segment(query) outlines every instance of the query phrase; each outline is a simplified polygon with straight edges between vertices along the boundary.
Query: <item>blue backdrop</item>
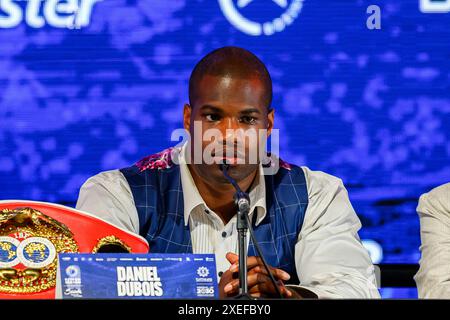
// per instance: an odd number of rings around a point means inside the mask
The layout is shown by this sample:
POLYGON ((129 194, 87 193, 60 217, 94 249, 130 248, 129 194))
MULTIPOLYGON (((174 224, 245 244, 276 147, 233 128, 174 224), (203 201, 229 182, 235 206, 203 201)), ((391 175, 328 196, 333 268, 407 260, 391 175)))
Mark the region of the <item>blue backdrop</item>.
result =
POLYGON ((281 130, 281 156, 288 161, 339 176, 346 185, 355 208, 363 224, 361 238, 375 240, 383 249, 383 262, 416 263, 420 257, 419 221, 415 211, 419 195, 440 184, 450 181, 450 90, 450 14, 421 13, 418 0, 387 1, 285 0, 35 0, 0 0, 0 199, 32 199, 74 205, 81 185, 87 178, 101 171, 127 166, 144 156, 176 144, 170 141, 171 130, 181 127, 182 108, 187 99, 188 77, 195 63, 207 52, 225 45, 243 46, 256 54, 267 64, 273 78, 277 128, 281 130), (381 29, 369 29, 367 7, 373 4, 380 7, 381 29))

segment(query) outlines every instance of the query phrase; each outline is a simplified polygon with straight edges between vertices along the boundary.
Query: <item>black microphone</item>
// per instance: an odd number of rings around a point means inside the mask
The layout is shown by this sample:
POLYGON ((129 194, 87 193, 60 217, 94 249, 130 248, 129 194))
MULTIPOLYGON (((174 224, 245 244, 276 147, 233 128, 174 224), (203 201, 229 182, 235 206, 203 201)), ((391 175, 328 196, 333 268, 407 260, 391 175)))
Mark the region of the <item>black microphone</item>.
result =
POLYGON ((248 194, 242 191, 236 181, 228 174, 228 170, 230 166, 226 161, 227 160, 223 160, 223 163, 219 165, 219 167, 222 172, 227 180, 233 185, 237 192, 236 191, 235 197, 235 201, 238 207, 239 211, 243 213, 248 214, 250 210, 250 200, 248 194))
MULTIPOLYGON (((235 201, 241 214, 241 219, 238 218, 237 226, 240 240, 239 248, 239 256, 240 267, 243 257, 241 257, 241 246, 246 245, 242 239, 242 238, 246 236, 242 236, 242 229, 248 229, 250 232, 251 239, 259 256, 260 257, 273 285, 279 297, 283 299, 283 295, 281 293, 276 280, 265 259, 261 249, 254 233, 249 217, 250 205, 250 201, 249 197, 247 193, 243 192, 235 180, 228 174, 229 164, 223 159, 223 163, 218 165, 219 167, 225 177, 234 187, 237 191, 235 195, 235 201), (242 216, 245 222, 244 224, 241 220, 242 216)), ((237 297, 238 299, 247 298, 251 297, 246 291, 245 294, 237 297)), ((247 289, 247 284, 246 280, 242 279, 240 274, 240 283, 245 282, 245 292, 247 289)), ((246 262, 242 264, 247 268, 246 262)), ((245 276, 247 273, 245 270, 245 276)))

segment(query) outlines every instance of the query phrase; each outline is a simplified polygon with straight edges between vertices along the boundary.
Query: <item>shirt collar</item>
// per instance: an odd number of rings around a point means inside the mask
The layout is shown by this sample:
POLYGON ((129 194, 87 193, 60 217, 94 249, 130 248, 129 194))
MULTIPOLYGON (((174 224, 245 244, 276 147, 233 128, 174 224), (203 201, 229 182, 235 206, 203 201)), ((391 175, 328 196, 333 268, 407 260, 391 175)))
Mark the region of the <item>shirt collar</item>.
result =
MULTIPOLYGON (((184 217, 185 225, 187 225, 189 221, 189 217, 194 209, 202 205, 207 208, 206 204, 203 200, 193 179, 187 164, 186 161, 186 154, 187 144, 185 143, 182 147, 179 158, 180 172, 184 203, 184 217)), ((258 173, 250 189, 250 193, 249 194, 251 207, 250 214, 250 219, 255 209, 257 214, 256 225, 259 225, 266 215, 266 197, 265 182, 262 165, 260 163, 258 173)))

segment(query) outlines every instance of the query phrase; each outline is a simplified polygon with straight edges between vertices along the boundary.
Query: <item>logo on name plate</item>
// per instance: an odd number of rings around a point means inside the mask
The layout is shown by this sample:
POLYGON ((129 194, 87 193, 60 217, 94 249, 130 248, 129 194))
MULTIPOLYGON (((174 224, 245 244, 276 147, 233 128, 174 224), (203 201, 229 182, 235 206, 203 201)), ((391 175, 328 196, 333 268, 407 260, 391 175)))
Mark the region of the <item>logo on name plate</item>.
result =
POLYGON ((197 270, 197 274, 201 277, 205 278, 206 277, 209 275, 209 271, 208 268, 204 267, 199 267, 197 270))
POLYGON ((66 268, 66 275, 70 278, 79 278, 80 276, 80 268, 78 266, 74 265, 71 265, 66 268))
POLYGON ((81 281, 81 274, 80 267, 76 265, 69 265, 65 270, 66 277, 63 279, 64 285, 64 296, 68 297, 77 298, 81 298, 83 295, 81 281))
POLYGON ((220 7, 224 15, 231 24, 239 30, 251 36, 269 36, 283 31, 296 20, 302 9, 304 0, 264 0, 266 2, 267 8, 266 12, 274 12, 273 16, 261 18, 262 20, 255 18, 253 14, 251 18, 248 12, 252 6, 263 0, 218 0, 220 7))

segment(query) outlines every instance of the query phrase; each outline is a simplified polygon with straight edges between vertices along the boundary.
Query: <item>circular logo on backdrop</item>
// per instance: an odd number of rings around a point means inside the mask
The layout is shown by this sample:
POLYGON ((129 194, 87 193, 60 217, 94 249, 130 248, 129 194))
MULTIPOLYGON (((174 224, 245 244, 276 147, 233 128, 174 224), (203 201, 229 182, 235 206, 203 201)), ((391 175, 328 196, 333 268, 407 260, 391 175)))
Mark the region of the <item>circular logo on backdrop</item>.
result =
POLYGON ((242 32, 252 36, 269 36, 284 30, 295 21, 302 9, 304 0, 219 0, 219 4, 223 13, 230 23, 242 32), (283 13, 279 14, 279 10, 272 10, 269 8, 265 11, 278 13, 269 19, 264 19, 267 21, 257 21, 245 15, 246 9, 252 5, 252 2, 263 1, 267 2, 267 6, 272 5, 276 8, 280 8, 283 13))

